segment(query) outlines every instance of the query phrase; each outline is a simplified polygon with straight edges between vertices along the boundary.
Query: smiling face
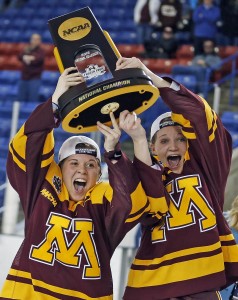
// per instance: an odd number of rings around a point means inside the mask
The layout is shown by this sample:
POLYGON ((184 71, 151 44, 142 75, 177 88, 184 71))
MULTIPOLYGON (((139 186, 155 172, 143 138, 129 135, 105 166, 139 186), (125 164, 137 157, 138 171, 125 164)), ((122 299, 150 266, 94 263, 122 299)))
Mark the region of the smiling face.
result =
POLYGON ((61 167, 62 172, 63 180, 69 193, 70 200, 77 201, 83 200, 86 194, 96 183, 100 176, 101 172, 100 165, 98 161, 94 156, 86 154, 75 154, 68 157, 62 162, 61 167))
POLYGON ((168 126, 161 129, 155 133, 155 138, 153 138, 151 146, 151 150, 153 154, 158 156, 160 161, 172 171, 175 173, 180 174, 183 169, 184 160, 187 149, 187 139, 183 135, 180 126, 168 126))

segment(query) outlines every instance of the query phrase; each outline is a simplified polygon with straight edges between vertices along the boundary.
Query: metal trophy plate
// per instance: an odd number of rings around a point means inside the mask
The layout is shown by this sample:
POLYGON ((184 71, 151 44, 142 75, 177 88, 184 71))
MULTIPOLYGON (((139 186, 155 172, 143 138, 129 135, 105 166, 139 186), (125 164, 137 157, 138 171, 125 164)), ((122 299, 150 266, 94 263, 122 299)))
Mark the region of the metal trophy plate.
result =
POLYGON ((79 72, 83 74, 85 82, 72 87, 59 98, 59 110, 62 121, 62 128, 66 131, 74 133, 79 133, 95 131, 97 130, 96 122, 99 121, 107 125, 111 125, 109 113, 113 111, 116 118, 118 118, 121 111, 125 110, 134 111, 138 114, 143 112, 155 103, 159 96, 159 91, 153 84, 150 78, 140 69, 136 68, 126 69, 115 71, 117 61, 120 56, 120 54, 108 33, 102 29, 89 7, 86 7, 49 20, 48 23, 51 35, 55 45, 54 54, 61 74, 68 67, 76 66, 79 72))

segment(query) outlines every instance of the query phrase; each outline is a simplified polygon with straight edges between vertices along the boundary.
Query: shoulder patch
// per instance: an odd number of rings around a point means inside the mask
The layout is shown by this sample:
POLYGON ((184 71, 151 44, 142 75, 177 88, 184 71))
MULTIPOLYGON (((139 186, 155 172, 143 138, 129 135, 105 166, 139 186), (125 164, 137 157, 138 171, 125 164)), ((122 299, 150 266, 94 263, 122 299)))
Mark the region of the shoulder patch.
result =
POLYGON ((58 194, 61 193, 62 189, 62 182, 60 177, 58 176, 53 176, 52 182, 58 194))

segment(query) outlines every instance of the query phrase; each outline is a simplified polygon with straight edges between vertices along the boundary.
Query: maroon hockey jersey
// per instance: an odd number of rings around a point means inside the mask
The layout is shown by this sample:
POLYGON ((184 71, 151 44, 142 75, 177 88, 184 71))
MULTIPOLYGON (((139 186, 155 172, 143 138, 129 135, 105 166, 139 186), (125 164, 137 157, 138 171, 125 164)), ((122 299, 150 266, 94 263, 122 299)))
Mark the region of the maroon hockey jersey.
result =
MULTIPOLYGON (((169 210, 162 224, 149 228, 144 226, 141 244, 131 267, 126 291, 123 300, 156 300, 189 295, 206 291, 216 291, 238 280, 238 247, 223 215, 224 193, 231 162, 232 150, 232 142, 231 137, 216 114, 210 107, 204 99, 194 94, 181 85, 178 85, 179 91, 171 88, 160 88, 160 94, 164 101, 171 108, 173 120, 181 124, 183 133, 188 139, 188 149, 182 174, 175 174, 167 168, 164 169, 163 180, 170 199, 169 210)), ((138 171, 141 176, 151 168, 135 160, 138 171)), ((143 187, 148 184, 142 180, 143 187)), ((154 179, 150 178, 148 185, 154 179)))
MULTIPOLYGON (((153 200, 145 194, 134 167, 130 161, 123 155, 116 164, 112 164, 107 153, 105 157, 109 171, 109 182, 97 183, 87 194, 83 202, 72 203, 62 179, 61 170, 54 160, 54 147, 53 128, 56 127, 51 100, 38 106, 10 143, 10 148, 7 165, 7 173, 11 184, 19 194, 25 217, 25 238, 14 260, 0 295, 0 299, 62 299, 66 300, 85 299, 96 299, 107 300, 112 299, 113 287, 110 266, 110 260, 115 249, 129 230, 138 223, 143 215, 148 212, 152 213, 149 200, 153 200)), ((157 194, 163 211, 166 206, 165 198, 162 197, 163 189, 162 187, 157 194)), ((163 187, 162 181, 158 180, 155 184, 163 187)), ((155 209, 160 209, 158 204, 155 209)))

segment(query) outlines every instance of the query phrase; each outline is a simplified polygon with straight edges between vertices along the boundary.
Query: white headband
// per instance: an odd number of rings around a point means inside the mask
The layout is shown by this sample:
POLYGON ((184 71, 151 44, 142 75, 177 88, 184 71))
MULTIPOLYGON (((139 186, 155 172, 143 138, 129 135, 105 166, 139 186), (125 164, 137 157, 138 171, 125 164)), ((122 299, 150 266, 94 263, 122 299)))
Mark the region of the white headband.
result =
POLYGON ((99 159, 100 163, 101 161, 101 156, 99 147, 95 141, 85 136, 73 136, 64 141, 59 151, 58 160, 59 163, 63 160, 71 155, 78 154, 86 154, 91 155, 99 159))

